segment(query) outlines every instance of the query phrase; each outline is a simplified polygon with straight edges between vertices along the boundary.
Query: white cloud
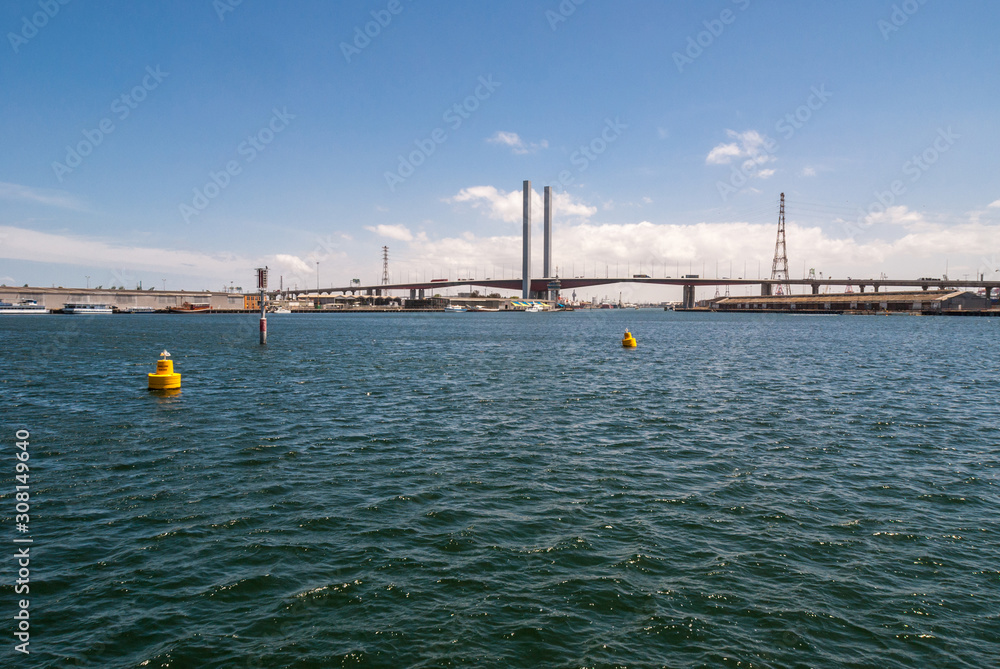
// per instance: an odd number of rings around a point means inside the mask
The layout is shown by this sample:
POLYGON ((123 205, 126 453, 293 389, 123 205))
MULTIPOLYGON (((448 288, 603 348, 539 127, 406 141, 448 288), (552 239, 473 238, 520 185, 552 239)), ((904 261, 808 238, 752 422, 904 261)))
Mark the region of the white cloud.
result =
POLYGON ((1000 208, 1000 199, 997 200, 988 205, 989 208, 1000 208))
POLYGON ((131 286, 131 282, 141 274, 155 272, 188 277, 188 284, 199 287, 227 283, 242 276, 245 286, 255 266, 268 265, 273 277, 283 276, 285 286, 290 286, 296 281, 309 286, 315 277, 315 263, 307 262, 294 255, 280 254, 271 256, 247 257, 229 253, 212 254, 185 250, 132 246, 107 242, 101 239, 49 233, 11 226, 0 226, 0 258, 94 268, 106 268, 111 278, 106 283, 131 286))
MULTIPOLYGON (((589 218, 596 214, 597 207, 589 206, 577 201, 571 194, 564 192, 554 192, 553 197, 553 217, 558 219, 560 216, 564 217, 589 218)), ((541 207, 541 198, 536 195, 541 207)))
POLYGON ((884 224, 893 225, 907 226, 911 227, 919 225, 926 225, 926 221, 920 213, 911 211, 905 206, 900 205, 889 207, 884 211, 868 214, 865 218, 865 224, 868 226, 884 224))
POLYGON ((522 155, 535 152, 541 149, 549 148, 547 140, 543 140, 537 143, 526 143, 517 133, 511 132, 499 131, 491 137, 486 142, 510 147, 514 154, 522 155))
POLYGON ((816 171, 815 168, 811 167, 805 167, 802 172, 803 177, 804 176, 810 177, 816 175, 816 171))
MULTIPOLYGON (((519 190, 506 192, 491 186, 475 186, 463 189, 453 197, 444 200, 450 203, 467 203, 477 209, 484 209, 490 218, 512 223, 521 221, 523 212, 523 193, 519 190)), ((553 196, 553 217, 589 218, 597 212, 597 208, 580 202, 570 193, 554 191, 553 196)), ((532 207, 533 217, 541 214, 543 203, 541 195, 533 189, 532 194, 532 207)))
POLYGON ((775 174, 775 169, 765 169, 761 170, 757 173, 760 178, 769 178, 775 174))
POLYGON ((474 186, 460 190, 455 196, 444 201, 452 203, 469 203, 473 208, 480 209, 485 208, 490 218, 511 222, 521 221, 522 209, 522 192, 517 190, 508 192, 501 191, 492 186, 474 186))
POLYGON ((733 142, 728 144, 719 144, 710 151, 706 159, 706 164, 726 164, 730 163, 732 159, 740 156, 742 152, 739 146, 733 142))
POLYGON ((729 164, 735 159, 748 159, 752 164, 761 165, 776 159, 771 152, 775 145, 773 140, 755 130, 748 130, 741 133, 727 129, 726 134, 733 142, 718 144, 709 153, 706 158, 706 164, 729 164))
POLYGON ((48 189, 33 188, 13 183, 0 182, 0 199, 24 201, 66 209, 81 211, 86 209, 85 205, 75 197, 64 191, 48 189))
POLYGON ((373 226, 365 226, 365 229, 375 233, 379 236, 406 242, 412 241, 414 237, 411 231, 405 226, 400 224, 394 225, 382 225, 373 226))
POLYGON ((314 270, 316 265, 311 265, 302 259, 296 256, 287 254, 276 254, 274 257, 275 261, 281 268, 287 270, 282 273, 290 276, 297 275, 309 276, 314 270))
POLYGON ((127 261, 131 266, 160 271, 178 271, 195 275, 224 276, 227 280, 235 271, 242 275, 246 274, 258 263, 251 259, 240 258, 229 253, 211 254, 198 252, 157 248, 134 247, 111 243, 98 239, 56 234, 9 226, 0 226, 0 234, 5 239, 0 248, 0 257, 28 261, 77 265, 115 267, 127 261))

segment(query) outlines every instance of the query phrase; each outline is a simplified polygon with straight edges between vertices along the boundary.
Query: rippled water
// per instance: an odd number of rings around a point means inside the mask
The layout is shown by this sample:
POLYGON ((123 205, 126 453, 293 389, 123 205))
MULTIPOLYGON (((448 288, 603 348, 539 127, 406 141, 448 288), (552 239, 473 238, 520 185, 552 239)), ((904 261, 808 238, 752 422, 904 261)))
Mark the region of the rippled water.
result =
MULTIPOLYGON (((272 315, 267 348, 256 344, 256 319, 250 316, 4 317, 0 322, 5 465, 0 500, 5 555, 13 554, 14 432, 31 431, 32 558, 30 659, 15 654, 9 633, 0 651, 3 666, 184 667, 477 666, 600 667, 990 667, 1000 665, 1000 470, 998 320, 900 317, 828 317, 676 314, 653 310, 548 314, 272 315), (161 349, 170 349, 184 388, 175 398, 149 394, 145 379, 161 349), (627 325, 640 342, 633 351, 618 345, 627 325)), ((15 563, 6 559, 0 616, 13 617, 15 563)))

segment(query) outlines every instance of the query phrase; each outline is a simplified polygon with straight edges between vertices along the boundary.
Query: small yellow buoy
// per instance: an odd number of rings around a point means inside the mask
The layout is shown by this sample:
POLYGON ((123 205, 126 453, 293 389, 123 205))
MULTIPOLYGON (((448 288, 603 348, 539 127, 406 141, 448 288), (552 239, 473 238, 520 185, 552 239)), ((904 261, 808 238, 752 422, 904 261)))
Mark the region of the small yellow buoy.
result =
POLYGON ((628 331, 626 330, 625 334, 622 340, 622 346, 628 348, 633 348, 637 346, 637 342, 633 335, 628 331))
POLYGON ((173 372, 173 362, 167 358, 171 355, 165 349, 161 354, 161 358, 157 362, 157 368, 155 373, 148 373, 148 388, 151 390, 162 390, 179 389, 181 386, 181 374, 173 372))

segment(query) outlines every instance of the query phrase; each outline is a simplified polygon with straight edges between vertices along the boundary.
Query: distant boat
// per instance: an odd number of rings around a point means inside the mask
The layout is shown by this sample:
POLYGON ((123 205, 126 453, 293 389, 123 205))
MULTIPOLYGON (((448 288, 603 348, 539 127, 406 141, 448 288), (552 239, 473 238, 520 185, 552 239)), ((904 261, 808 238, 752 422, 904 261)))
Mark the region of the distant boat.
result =
POLYGON ((18 304, 14 304, 0 301, 0 314, 49 314, 50 310, 39 304, 35 300, 23 299, 18 304))
POLYGON ((463 306, 455 305, 448 305, 443 309, 447 313, 453 313, 466 312, 467 308, 463 306))
POLYGON ((499 308, 488 308, 481 305, 474 305, 467 310, 474 312, 499 312, 499 308))
POLYGON ((268 313, 275 313, 282 314, 291 313, 293 312, 289 309, 285 307, 278 307, 268 313))
POLYGON ((539 313, 545 310, 538 304, 534 304, 524 309, 524 313, 539 313))
POLYGON ((113 314, 113 309, 112 305, 106 304, 90 304, 68 303, 63 306, 62 312, 65 314, 113 314))
POLYGON ((146 306, 136 306, 119 310, 123 313, 138 314, 149 314, 156 313, 156 309, 154 307, 146 306))
POLYGON ((173 306, 169 307, 169 310, 174 313, 193 313, 208 312, 212 309, 210 303, 195 303, 185 302, 180 306, 173 306))

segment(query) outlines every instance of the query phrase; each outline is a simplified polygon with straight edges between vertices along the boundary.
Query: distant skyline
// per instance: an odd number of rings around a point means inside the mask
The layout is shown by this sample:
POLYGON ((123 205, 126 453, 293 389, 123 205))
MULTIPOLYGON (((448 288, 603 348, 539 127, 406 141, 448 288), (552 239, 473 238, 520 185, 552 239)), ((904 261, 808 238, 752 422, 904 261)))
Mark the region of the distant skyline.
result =
MULTIPOLYGON (((786 193, 789 265, 796 278, 810 269, 841 277, 1000 276, 1000 186, 996 174, 1000 7, 996 3, 925 0, 609 2, 574 0, 450 3, 425 0, 141 3, 16 0, 0 8, 1 45, 0 284, 115 286, 200 289, 253 284, 253 267, 266 264, 287 288, 314 289, 318 269, 322 286, 379 281, 382 245, 389 245, 392 278, 520 275, 521 181, 556 190, 554 262, 562 276, 603 274, 609 267, 664 274, 685 273, 768 276, 774 247, 779 193, 786 193)), ((679 289, 636 289, 625 284, 625 297, 676 299, 679 289)), ((535 207, 534 276, 541 274, 541 199, 535 207)))

